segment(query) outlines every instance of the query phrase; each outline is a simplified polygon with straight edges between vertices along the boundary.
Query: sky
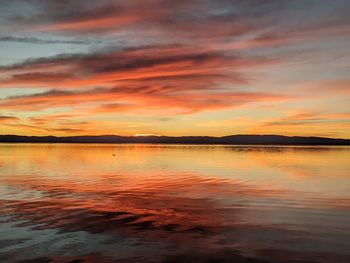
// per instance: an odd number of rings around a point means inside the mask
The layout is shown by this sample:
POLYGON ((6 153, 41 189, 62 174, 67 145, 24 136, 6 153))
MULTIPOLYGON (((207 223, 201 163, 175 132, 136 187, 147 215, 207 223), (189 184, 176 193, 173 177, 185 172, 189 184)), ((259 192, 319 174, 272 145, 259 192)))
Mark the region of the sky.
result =
POLYGON ((320 136, 350 139, 350 1, 344 0, 295 0, 291 1, 275 0, 131 0, 126 1, 108 0, 91 1, 83 0, 0 0, 0 134, 37 135, 54 135, 58 136, 115 134, 124 135, 167 135, 171 136, 200 135, 220 136, 235 134, 276 134, 298 136, 320 136))

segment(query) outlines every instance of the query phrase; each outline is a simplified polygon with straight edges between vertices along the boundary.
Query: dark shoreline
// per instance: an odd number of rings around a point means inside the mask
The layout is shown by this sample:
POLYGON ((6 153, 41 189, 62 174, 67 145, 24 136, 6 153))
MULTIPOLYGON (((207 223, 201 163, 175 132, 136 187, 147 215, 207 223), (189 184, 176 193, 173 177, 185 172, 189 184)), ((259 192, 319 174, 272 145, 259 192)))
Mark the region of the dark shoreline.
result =
POLYGON ((103 143, 126 144, 136 144, 140 143, 145 144, 187 144, 232 145, 297 145, 339 145, 337 146, 345 145, 343 146, 350 145, 350 139, 340 139, 320 137, 283 136, 279 135, 233 135, 220 137, 200 136, 184 136, 180 137, 160 136, 124 136, 112 135, 90 136, 70 136, 66 137, 46 136, 29 136, 7 135, 0 135, 0 142, 3 143, 103 143))

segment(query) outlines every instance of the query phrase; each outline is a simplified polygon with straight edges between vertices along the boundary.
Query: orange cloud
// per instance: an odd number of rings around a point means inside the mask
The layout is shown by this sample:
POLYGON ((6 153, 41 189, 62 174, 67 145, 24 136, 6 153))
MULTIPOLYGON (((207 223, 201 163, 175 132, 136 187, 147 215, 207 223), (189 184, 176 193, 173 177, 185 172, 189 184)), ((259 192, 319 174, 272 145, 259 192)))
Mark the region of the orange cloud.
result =
POLYGON ((350 112, 328 113, 305 111, 300 111, 289 115, 285 117, 277 118, 270 120, 263 121, 250 131, 253 133, 261 133, 262 130, 268 133, 283 133, 287 135, 291 135, 296 136, 302 132, 303 135, 312 136, 341 137, 348 137, 349 135, 348 131, 350 127, 350 112))
POLYGON ((0 123, 3 123, 16 122, 20 120, 16 117, 12 116, 10 116, 0 115, 0 123))
POLYGON ((287 96, 267 92, 245 91, 241 88, 233 89, 234 87, 249 85, 250 81, 246 74, 240 71, 276 63, 276 60, 262 57, 246 57, 205 50, 193 50, 191 46, 177 45, 156 45, 139 48, 129 48, 117 51, 108 51, 86 55, 56 56, 25 61, 21 63, 0 68, 8 77, 3 79, 0 86, 4 87, 15 86, 54 88, 55 89, 36 94, 8 98, 0 101, 0 108, 21 111, 33 111, 61 107, 75 107, 84 106, 90 112, 98 113, 107 112, 134 112, 148 114, 158 112, 177 114, 185 114, 208 110, 216 110, 236 107, 251 103, 263 101, 279 101, 287 99, 287 96), (34 71, 38 68, 46 71, 34 71))
POLYGON ((14 97, 6 99, 0 102, 0 108, 9 110, 24 111, 33 111, 57 107, 69 107, 87 106, 97 112, 114 112, 118 111, 139 113, 141 112, 156 111, 165 113, 169 111, 178 114, 191 113, 206 110, 211 110, 236 107, 251 103, 263 101, 281 101, 289 98, 283 95, 264 93, 242 92, 218 92, 198 90, 191 90, 178 92, 172 89, 167 90, 165 89, 158 90, 152 87, 142 86, 140 87, 134 87, 131 91, 126 88, 95 89, 84 91, 73 91, 71 92, 54 90, 33 95, 14 97))

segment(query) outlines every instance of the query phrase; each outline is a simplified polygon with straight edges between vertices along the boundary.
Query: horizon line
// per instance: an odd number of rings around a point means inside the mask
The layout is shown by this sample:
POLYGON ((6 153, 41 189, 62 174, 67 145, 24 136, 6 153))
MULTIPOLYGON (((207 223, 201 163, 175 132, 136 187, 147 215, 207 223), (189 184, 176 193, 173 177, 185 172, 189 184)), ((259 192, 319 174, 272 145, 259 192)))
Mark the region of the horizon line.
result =
POLYGON ((221 138, 233 136, 270 136, 294 138, 296 137, 303 138, 320 138, 325 139, 346 140, 350 140, 350 138, 340 138, 323 136, 313 135, 294 135, 272 134, 248 134, 240 133, 238 134, 229 134, 220 136, 210 135, 171 135, 149 134, 141 134, 131 135, 109 134, 98 134, 100 135, 92 134, 70 135, 31 135, 9 134, 0 134, 0 136, 7 136, 30 137, 37 137, 41 138, 44 137, 67 138, 76 137, 105 137, 109 136, 124 137, 142 138, 145 137, 166 137, 170 138, 193 137, 202 137, 217 138, 221 138))
POLYGON ((309 146, 326 145, 350 146, 350 139, 343 139, 320 137, 285 136, 283 135, 248 135, 241 134, 237 135, 229 135, 220 137, 206 136, 179 136, 175 137, 169 136, 131 136, 109 135, 79 135, 62 137, 54 136, 37 136, 15 135, 0 135, 0 142, 3 143, 82 143, 88 143, 129 144, 165 144, 208 145, 284 145, 295 146, 300 145, 309 146))

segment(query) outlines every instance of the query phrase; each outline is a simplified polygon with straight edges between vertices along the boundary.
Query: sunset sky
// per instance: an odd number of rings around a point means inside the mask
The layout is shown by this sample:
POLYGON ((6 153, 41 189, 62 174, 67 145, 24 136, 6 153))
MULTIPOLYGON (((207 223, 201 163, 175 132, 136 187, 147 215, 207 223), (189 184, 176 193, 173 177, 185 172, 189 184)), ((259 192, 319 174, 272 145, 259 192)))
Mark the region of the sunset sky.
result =
POLYGON ((37 135, 54 135, 58 136, 115 134, 126 135, 209 135, 218 136, 234 134, 272 134, 350 138, 350 0, 289 1, 229 0, 131 0, 124 1, 102 0, 97 1, 77 0, 0 0, 0 134, 37 135))

